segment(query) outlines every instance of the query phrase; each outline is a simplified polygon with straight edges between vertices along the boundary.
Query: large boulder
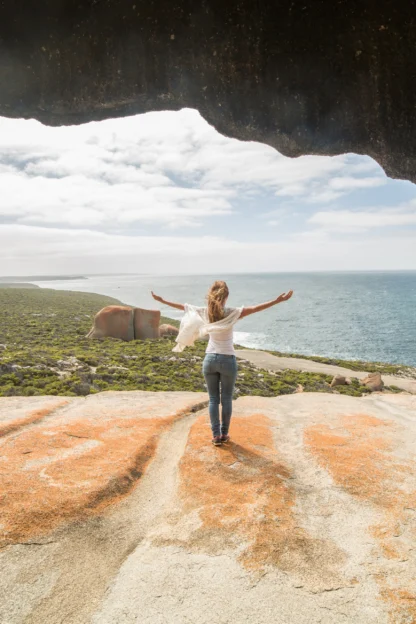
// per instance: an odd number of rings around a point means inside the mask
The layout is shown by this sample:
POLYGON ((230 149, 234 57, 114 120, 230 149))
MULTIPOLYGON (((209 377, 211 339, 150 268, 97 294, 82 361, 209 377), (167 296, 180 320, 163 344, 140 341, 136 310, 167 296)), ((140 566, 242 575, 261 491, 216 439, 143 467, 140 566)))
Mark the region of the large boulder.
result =
POLYGON ((346 385, 347 384, 346 377, 342 375, 335 375, 332 380, 330 386, 332 387, 331 388, 342 385, 346 385))
POLYGON ((362 384, 368 387, 372 391, 380 391, 384 388, 384 383, 379 372, 372 372, 366 377, 362 380, 362 384))
POLYGON ((160 310, 149 310, 127 306, 113 305, 107 306, 98 312, 95 317, 93 326, 87 336, 87 338, 97 338, 112 337, 128 341, 136 339, 155 339, 159 337, 160 310))

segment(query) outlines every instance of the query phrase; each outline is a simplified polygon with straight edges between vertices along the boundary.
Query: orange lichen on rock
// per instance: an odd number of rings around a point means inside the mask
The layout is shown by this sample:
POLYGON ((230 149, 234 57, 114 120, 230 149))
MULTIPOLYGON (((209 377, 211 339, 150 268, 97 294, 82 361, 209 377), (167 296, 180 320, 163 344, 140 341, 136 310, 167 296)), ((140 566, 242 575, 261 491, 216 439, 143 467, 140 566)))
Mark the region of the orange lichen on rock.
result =
MULTIPOLYGON (((378 540, 384 559, 403 561, 409 552, 409 544, 414 543, 415 536, 409 518, 409 511, 414 510, 416 506, 416 492, 409 487, 408 480, 415 472, 416 465, 414 461, 399 461, 395 455, 394 427, 393 423, 363 414, 359 415, 341 417, 335 425, 314 425, 305 430, 305 442, 310 451, 331 475, 337 484, 343 487, 353 496, 372 503, 382 515, 382 521, 371 529, 371 533, 378 540)), ((416 624, 416 578, 410 589, 401 586, 393 576, 387 572, 377 576, 383 598, 389 601, 392 621, 396 624, 416 624)))
POLYGON ((389 588, 381 591, 381 594, 384 600, 390 604, 391 608, 391 620, 393 624, 416 624, 416 597, 414 591, 410 592, 402 589, 393 589, 389 588))
POLYGON ((385 473, 387 456, 384 451, 388 450, 389 443, 383 436, 381 431, 387 427, 385 422, 376 418, 365 415, 356 415, 349 417, 343 417, 336 428, 325 425, 316 425, 305 429, 305 442, 311 452, 318 457, 319 463, 329 470, 336 482, 344 487, 349 493, 361 498, 378 500, 379 504, 384 504, 385 500, 382 496, 384 489, 382 482, 382 478, 385 473))
POLYGON ((0 426, 0 438, 11 433, 16 431, 24 426, 32 424, 41 420, 59 408, 69 403, 65 400, 61 400, 51 404, 44 408, 31 411, 26 416, 1 423, 0 426))
POLYGON ((130 490, 154 454, 159 434, 176 417, 160 418, 120 418, 115 410, 114 417, 102 421, 84 419, 65 422, 55 421, 47 425, 43 423, 3 440, 0 449, 0 546, 23 541, 45 534, 64 523, 74 519, 84 518, 90 514, 95 513, 130 490))
MULTIPOLYGON (((332 584, 337 576, 337 572, 344 559, 344 553, 328 540, 314 539, 298 524, 295 511, 295 492, 291 485, 291 470, 280 458, 274 445, 272 423, 264 414, 254 414, 249 417, 233 417, 232 431, 233 443, 216 449, 210 443, 210 433, 204 417, 200 417, 192 427, 186 450, 180 465, 181 484, 180 489, 181 508, 173 519, 180 523, 180 518, 191 518, 196 512, 199 519, 190 536, 186 535, 186 546, 217 553, 229 549, 237 550, 240 562, 248 569, 254 571, 273 566, 310 580, 317 569, 322 578, 332 584)), ((182 542, 170 530, 158 543, 182 542)))

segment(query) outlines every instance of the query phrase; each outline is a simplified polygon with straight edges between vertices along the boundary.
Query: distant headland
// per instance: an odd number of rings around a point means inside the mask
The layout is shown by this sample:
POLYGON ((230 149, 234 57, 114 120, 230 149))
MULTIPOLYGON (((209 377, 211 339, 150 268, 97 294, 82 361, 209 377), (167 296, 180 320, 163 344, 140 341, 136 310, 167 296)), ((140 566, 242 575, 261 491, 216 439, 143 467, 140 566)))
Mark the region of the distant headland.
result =
POLYGON ((59 281, 89 279, 85 276, 75 275, 33 275, 31 276, 0 276, 0 284, 13 282, 14 283, 28 282, 51 281, 59 281))
POLYGON ((13 288, 20 289, 24 288, 31 289, 37 289, 41 288, 38 285, 30 283, 24 282, 0 282, 0 288, 13 288))

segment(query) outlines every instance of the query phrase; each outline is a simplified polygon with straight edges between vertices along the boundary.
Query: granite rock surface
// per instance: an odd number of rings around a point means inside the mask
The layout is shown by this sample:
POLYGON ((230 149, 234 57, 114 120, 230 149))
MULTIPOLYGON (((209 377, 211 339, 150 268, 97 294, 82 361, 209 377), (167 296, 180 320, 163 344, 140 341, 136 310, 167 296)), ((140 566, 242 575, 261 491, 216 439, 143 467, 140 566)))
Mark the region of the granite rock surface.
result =
POLYGON ((204 393, 106 392, 84 398, 54 397, 13 397, 0 399, 0 621, 15 624, 68 622, 74 624, 160 623, 254 621, 258 623, 334 624, 349 621, 359 624, 406 624, 416 619, 416 557, 414 547, 416 536, 416 397, 408 395, 372 395, 362 398, 306 392, 274 398, 244 397, 235 401, 231 444, 218 448, 212 446, 204 393))

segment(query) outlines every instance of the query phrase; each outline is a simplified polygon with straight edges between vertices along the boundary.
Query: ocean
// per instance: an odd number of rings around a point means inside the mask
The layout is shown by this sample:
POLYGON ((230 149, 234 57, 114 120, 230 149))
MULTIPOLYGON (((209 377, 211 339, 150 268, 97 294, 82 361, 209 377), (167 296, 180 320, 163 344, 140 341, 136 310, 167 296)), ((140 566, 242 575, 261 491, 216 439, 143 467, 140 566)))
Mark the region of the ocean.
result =
POLYGON ((146 308, 160 308, 163 315, 179 319, 182 314, 175 309, 160 305, 151 298, 150 290, 170 301, 204 305, 204 297, 211 283, 216 279, 226 279, 230 290, 229 306, 251 305, 272 299, 293 288, 295 294, 291 300, 244 319, 236 325, 235 342, 248 347, 345 359, 390 362, 416 366, 416 272, 359 272, 353 273, 301 273, 168 276, 153 275, 111 275, 89 276, 85 279, 77 279, 33 282, 41 287, 99 293, 114 297, 125 303, 146 308))

